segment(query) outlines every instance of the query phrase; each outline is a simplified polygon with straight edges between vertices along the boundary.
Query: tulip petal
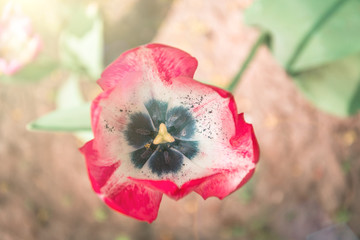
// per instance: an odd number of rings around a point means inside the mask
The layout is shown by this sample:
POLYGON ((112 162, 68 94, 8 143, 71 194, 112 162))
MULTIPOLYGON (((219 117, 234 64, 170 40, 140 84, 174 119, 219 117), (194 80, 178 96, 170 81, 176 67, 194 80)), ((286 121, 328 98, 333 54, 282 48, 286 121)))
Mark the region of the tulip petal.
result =
POLYGON ((255 169, 254 168, 250 170, 246 169, 232 172, 226 171, 222 171, 222 174, 218 174, 208 178, 208 179, 197 187, 194 191, 201 195, 205 199, 213 196, 222 199, 238 189, 248 181, 254 173, 255 169))
POLYGON ((85 155, 88 169, 88 173, 94 190, 105 202, 108 205, 112 208, 122 213, 133 217, 140 220, 146 221, 150 223, 156 219, 158 210, 162 197, 162 193, 155 191, 150 188, 140 185, 126 178, 122 178, 116 174, 116 170, 119 166, 119 164, 104 165, 106 161, 102 161, 97 152, 93 147, 93 141, 89 141, 79 150, 85 155))
POLYGON ((127 130, 126 128, 125 134, 127 141, 130 145, 136 148, 140 148, 142 147, 153 139, 152 136, 153 131, 155 130, 151 122, 151 120, 149 116, 143 113, 137 113, 131 115, 130 124, 129 123, 127 130))
POLYGON ((184 157, 180 152, 173 150, 170 148, 167 149, 159 146, 159 150, 155 151, 154 153, 149 159, 148 163, 152 173, 156 174, 160 177, 164 174, 173 172, 175 173, 179 171, 181 169, 184 157))
MULTIPOLYGON (((237 115, 237 108, 233 96, 227 91, 211 86, 206 85, 189 78, 183 77, 174 79, 169 91, 173 92, 172 98, 169 104, 169 108, 174 106, 181 105, 189 110, 196 122, 195 127, 196 131, 192 139, 198 141, 200 153, 192 160, 204 168, 210 170, 209 175, 214 174, 213 169, 222 169, 229 170, 245 168, 251 169, 254 168, 259 156, 259 152, 258 147, 252 126, 244 121, 243 115, 237 115)), ((198 176, 199 179, 204 176, 198 176)))
POLYGON ((114 209, 126 215, 131 216, 139 220, 146 221, 150 223, 156 219, 158 212, 162 197, 162 193, 159 192, 138 184, 130 182, 128 182, 121 185, 118 185, 114 192, 104 198, 105 203, 114 209))
POLYGON ((101 188, 103 187, 119 165, 119 163, 105 164, 103 164, 107 162, 105 161, 101 161, 98 151, 94 149, 93 140, 87 142, 80 150, 84 155, 86 159, 87 167, 90 180, 91 180, 92 186, 95 192, 99 194, 101 193, 101 188))
POLYGON ((152 188, 157 191, 161 192, 174 199, 177 200, 182 198, 194 190, 202 183, 212 176, 208 176, 206 177, 189 181, 182 186, 183 187, 178 187, 176 184, 171 181, 167 180, 155 180, 135 179, 131 178, 133 181, 148 187, 152 188))
POLYGON ((110 65, 105 70, 98 81, 98 83, 103 90, 107 90, 130 79, 126 76, 133 72, 142 72, 148 74, 154 74, 160 77, 163 82, 171 82, 171 79, 180 76, 184 76, 192 78, 197 67, 197 60, 185 52, 173 47, 160 44, 148 44, 128 51, 124 53, 110 65))

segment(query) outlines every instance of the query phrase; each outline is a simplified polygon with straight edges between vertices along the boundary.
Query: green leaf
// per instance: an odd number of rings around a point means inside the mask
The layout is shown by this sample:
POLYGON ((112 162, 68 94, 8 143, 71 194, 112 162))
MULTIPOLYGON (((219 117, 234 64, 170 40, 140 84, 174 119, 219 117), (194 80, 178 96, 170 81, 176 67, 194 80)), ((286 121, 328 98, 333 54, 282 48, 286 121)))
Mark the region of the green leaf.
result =
POLYGON ((82 105, 70 108, 58 109, 43 116, 28 125, 28 128, 31 130, 59 131, 73 132, 84 131, 91 131, 90 110, 90 102, 82 105))
POLYGON ((275 57, 284 67, 288 66, 302 41, 306 41, 306 44, 288 70, 292 72, 298 72, 319 66, 354 54, 360 51, 360 13, 360 1, 356 0, 324 0, 320 1, 308 0, 256 0, 246 13, 246 19, 249 24, 257 26, 271 33, 271 48, 275 57), (305 39, 309 33, 312 35, 305 39))
POLYGON ((309 100, 313 102, 316 106, 323 110, 337 115, 344 116, 355 114, 360 108, 360 54, 343 59, 312 70, 306 71, 295 76, 294 79, 297 85, 309 100))
POLYGON ((68 79, 61 87, 58 92, 56 100, 57 107, 61 109, 71 108, 72 107, 81 105, 85 102, 79 85, 79 80, 77 76, 75 75, 70 75, 68 79))
MULTIPOLYGON (((56 104, 58 109, 70 109, 76 107, 80 107, 85 104, 85 103, 79 84, 79 80, 77 75, 70 75, 68 79, 61 87, 58 92, 56 100, 56 104)), ((86 142, 94 138, 93 134, 91 130, 89 131, 74 131, 74 135, 79 139, 84 142, 86 142)), ((88 122, 89 120, 88 119, 84 119, 84 121, 88 122)), ((88 118, 90 118, 90 114, 89 113, 88 118)))
POLYGON ((79 84, 79 80, 77 75, 70 75, 68 79, 61 87, 58 92, 56 100, 57 110, 54 111, 48 114, 29 124, 28 128, 32 130, 61 131, 71 132, 79 139, 84 142, 86 142, 94 138, 93 134, 91 130, 90 117, 90 108, 89 103, 85 103, 79 84))
POLYGON ((60 39, 60 55, 62 63, 65 67, 77 73, 86 74, 93 79, 98 79, 103 69, 103 22, 96 5, 89 5, 87 8, 79 6, 73 8, 69 14, 70 18, 65 29, 62 33, 60 39))
POLYGON ((321 109, 333 114, 344 116, 356 114, 360 107, 360 74, 359 70, 360 36, 360 0, 326 0, 322 1, 304 0, 295 0, 291 1, 281 0, 256 0, 246 13, 247 23, 257 26, 270 34, 270 40, 269 45, 276 59, 284 66, 286 70, 294 79, 297 85, 307 98, 315 105, 321 109))

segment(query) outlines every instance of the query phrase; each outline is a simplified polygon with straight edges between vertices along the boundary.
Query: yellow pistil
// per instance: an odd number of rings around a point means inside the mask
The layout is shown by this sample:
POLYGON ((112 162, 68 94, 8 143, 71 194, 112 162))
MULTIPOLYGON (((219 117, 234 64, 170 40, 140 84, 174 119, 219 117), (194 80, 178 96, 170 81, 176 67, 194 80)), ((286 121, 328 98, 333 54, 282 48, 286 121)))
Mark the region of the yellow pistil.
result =
POLYGON ((161 123, 159 127, 159 131, 158 134, 153 141, 153 145, 154 144, 156 145, 170 142, 174 142, 175 140, 168 132, 165 124, 163 123, 161 123))

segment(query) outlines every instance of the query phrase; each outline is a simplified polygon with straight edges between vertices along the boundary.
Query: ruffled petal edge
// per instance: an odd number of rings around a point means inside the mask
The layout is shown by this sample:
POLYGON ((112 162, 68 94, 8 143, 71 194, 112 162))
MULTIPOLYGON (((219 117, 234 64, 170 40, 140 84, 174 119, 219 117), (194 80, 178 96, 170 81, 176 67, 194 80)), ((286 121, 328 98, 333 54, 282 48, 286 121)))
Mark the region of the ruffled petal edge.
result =
POLYGON ((165 45, 153 43, 145 45, 126 51, 106 68, 97 82, 103 90, 106 90, 112 88, 121 82, 126 80, 126 75, 132 72, 154 72, 165 82, 171 83, 171 79, 176 77, 183 76, 192 78, 196 70, 198 64, 196 59, 187 53, 179 49, 165 45))
POLYGON ((212 197, 216 197, 222 199, 229 195, 244 185, 251 177, 256 169, 253 168, 246 173, 245 176, 241 175, 239 171, 234 171, 232 172, 224 170, 222 173, 218 173, 205 177, 199 179, 195 179, 188 182, 184 184, 179 188, 176 184, 172 182, 167 180, 162 180, 160 181, 152 180, 137 179, 129 178, 133 181, 137 183, 161 192, 173 199, 178 200, 184 197, 193 191, 199 194, 205 199, 212 197))
POLYGON ((93 147, 93 140, 86 143, 80 150, 86 158, 86 163, 89 177, 93 189, 106 204, 114 210, 142 221, 146 221, 150 223, 156 219, 161 200, 162 200, 162 193, 127 179, 119 184, 111 188, 111 192, 107 193, 101 191, 102 187, 106 184, 110 177, 113 175, 119 164, 114 164, 107 166, 99 166, 95 164, 98 158, 98 152, 93 147))

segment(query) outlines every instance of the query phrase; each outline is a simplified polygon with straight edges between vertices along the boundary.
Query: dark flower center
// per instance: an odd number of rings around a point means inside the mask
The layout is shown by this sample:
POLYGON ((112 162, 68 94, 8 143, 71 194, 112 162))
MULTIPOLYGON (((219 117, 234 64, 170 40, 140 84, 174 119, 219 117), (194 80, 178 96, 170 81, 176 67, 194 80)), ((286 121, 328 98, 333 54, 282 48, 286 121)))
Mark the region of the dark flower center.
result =
POLYGON ((181 170, 185 157, 191 160, 198 154, 198 142, 191 139, 196 131, 195 121, 189 110, 181 106, 168 109, 168 103, 162 102, 153 99, 144 104, 148 112, 137 112, 130 115, 130 120, 125 131, 125 136, 128 144, 137 149, 130 153, 131 160, 135 167, 141 169, 148 162, 151 171, 159 176, 168 173, 175 173, 181 170))

